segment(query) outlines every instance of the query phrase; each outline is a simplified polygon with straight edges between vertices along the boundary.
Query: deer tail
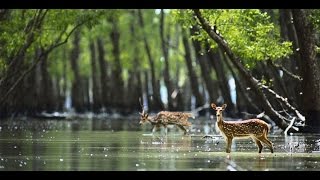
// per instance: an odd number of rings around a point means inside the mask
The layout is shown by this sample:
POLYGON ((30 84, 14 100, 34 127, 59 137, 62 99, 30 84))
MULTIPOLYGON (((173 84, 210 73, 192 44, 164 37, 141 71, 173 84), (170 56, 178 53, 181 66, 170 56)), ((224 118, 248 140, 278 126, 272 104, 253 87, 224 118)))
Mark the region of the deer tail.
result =
POLYGON ((266 132, 269 133, 271 128, 271 125, 269 124, 267 124, 266 132))

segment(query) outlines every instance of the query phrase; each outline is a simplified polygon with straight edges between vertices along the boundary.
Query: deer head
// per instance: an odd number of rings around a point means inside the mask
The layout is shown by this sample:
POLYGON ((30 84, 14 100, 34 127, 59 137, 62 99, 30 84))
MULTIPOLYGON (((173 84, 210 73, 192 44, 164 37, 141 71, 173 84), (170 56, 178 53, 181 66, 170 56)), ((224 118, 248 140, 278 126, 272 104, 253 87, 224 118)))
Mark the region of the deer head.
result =
POLYGON ((217 107, 213 102, 211 105, 212 109, 216 110, 216 116, 218 116, 218 117, 222 115, 222 111, 225 110, 226 106, 227 108, 227 104, 223 104, 221 107, 217 107))
POLYGON ((141 98, 139 98, 140 105, 142 108, 142 112, 140 113, 139 111, 140 116, 141 115, 139 124, 141 125, 148 121, 148 113, 145 113, 144 108, 141 102, 141 98))

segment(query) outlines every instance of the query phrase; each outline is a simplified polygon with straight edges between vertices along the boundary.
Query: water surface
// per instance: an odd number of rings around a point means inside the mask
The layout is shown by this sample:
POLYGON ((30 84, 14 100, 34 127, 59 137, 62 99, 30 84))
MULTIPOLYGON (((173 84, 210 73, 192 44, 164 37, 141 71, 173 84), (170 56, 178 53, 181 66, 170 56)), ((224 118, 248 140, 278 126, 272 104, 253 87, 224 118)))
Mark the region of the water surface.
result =
POLYGON ((190 135, 184 136, 182 131, 176 127, 170 127, 166 137, 163 130, 151 135, 151 125, 138 126, 138 118, 132 118, 76 118, 65 120, 19 119, 13 119, 0 122, 0 171, 11 171, 15 170, 32 171, 84 171, 160 171, 218 171, 277 171, 281 170, 294 171, 298 170, 305 171, 320 170, 320 134, 297 134, 285 136, 276 131, 269 135, 269 139, 274 143, 275 153, 271 154, 269 149, 264 146, 262 153, 258 155, 258 149, 251 139, 234 140, 230 156, 225 153, 225 141, 215 130, 214 123, 208 120, 190 120, 193 124, 190 130, 190 135), (212 138, 205 139, 201 138, 206 134, 211 134, 212 138))

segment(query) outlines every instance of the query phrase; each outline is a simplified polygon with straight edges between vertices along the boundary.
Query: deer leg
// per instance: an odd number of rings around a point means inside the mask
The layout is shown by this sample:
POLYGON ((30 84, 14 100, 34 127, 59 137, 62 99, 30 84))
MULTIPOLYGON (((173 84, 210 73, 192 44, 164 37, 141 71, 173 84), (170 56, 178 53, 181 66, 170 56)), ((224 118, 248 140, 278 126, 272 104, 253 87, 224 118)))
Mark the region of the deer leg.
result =
POLYGON ((152 129, 152 134, 154 134, 156 130, 156 125, 154 125, 152 129))
POLYGON ((153 134, 160 128, 159 125, 154 125, 152 129, 152 134, 153 134))
POLYGON ((168 125, 163 125, 165 129, 165 135, 167 136, 168 131, 167 126, 168 125))
POLYGON ((232 138, 233 137, 227 137, 227 143, 226 152, 229 153, 231 152, 232 138))
POLYGON ((177 125, 180 129, 184 131, 184 135, 187 135, 187 131, 185 127, 181 125, 177 125))
POLYGON ((263 146, 262 145, 260 141, 256 138, 252 137, 253 141, 254 140, 257 145, 259 149, 259 153, 263 152, 262 151, 263 146))
POLYGON ((273 152, 273 146, 270 140, 269 141, 265 135, 263 136, 258 138, 260 141, 264 143, 270 148, 272 154, 273 152))

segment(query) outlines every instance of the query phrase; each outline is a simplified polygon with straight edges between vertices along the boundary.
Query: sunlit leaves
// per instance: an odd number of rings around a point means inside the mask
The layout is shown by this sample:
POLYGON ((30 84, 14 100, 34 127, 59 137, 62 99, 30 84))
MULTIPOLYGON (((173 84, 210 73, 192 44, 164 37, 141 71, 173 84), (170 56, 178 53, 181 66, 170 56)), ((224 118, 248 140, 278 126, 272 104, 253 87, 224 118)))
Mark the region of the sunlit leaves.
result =
POLYGON ((320 10, 318 9, 313 9, 309 11, 311 12, 310 16, 309 16, 312 23, 315 27, 315 28, 319 30, 320 28, 320 10))
MULTIPOLYGON (((280 42, 280 35, 274 24, 270 21, 270 17, 266 13, 262 13, 258 10, 250 9, 251 10, 239 9, 233 10, 229 9, 227 10, 201 10, 202 14, 216 32, 222 36, 226 40, 233 51, 236 55, 241 57, 247 65, 245 67, 253 67, 257 61, 269 59, 273 60, 288 56, 292 53, 291 46, 291 42, 280 42)), ((190 10, 177 10, 172 12, 175 18, 178 22, 182 23, 184 27, 189 28, 196 25, 197 22, 192 11, 190 10)), ((205 31, 201 29, 198 35, 193 36, 193 38, 201 42, 208 42, 211 44, 211 48, 216 48, 217 46, 215 42, 209 37, 205 31)))

